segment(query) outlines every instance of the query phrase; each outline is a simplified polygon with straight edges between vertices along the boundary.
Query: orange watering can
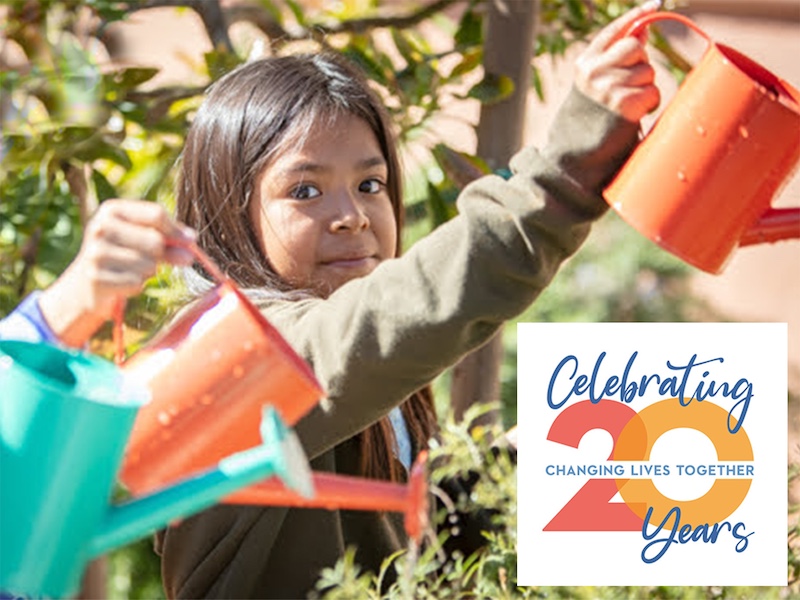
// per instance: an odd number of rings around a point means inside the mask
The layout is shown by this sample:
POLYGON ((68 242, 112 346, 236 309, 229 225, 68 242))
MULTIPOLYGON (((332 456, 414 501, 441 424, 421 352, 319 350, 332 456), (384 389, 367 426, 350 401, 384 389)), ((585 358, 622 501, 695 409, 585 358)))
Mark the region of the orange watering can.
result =
POLYGON ((651 22, 667 19, 678 21, 700 34, 709 42, 701 60, 688 75, 671 102, 604 193, 605 200, 632 226, 667 250, 693 266, 711 273, 719 273, 737 247, 800 237, 800 208, 772 208, 771 201, 796 170, 800 157, 800 91, 731 47, 715 43, 689 19, 679 14, 660 12, 644 16, 632 25, 625 35, 636 36, 651 22))
MULTIPOLYGON (((152 400, 141 408, 128 442, 119 478, 132 493, 144 494, 218 463, 221 457, 254 445, 263 404, 273 405, 287 426, 295 425, 324 395, 306 363, 301 360, 261 314, 198 247, 192 244, 185 246, 219 285, 186 310, 164 331, 125 362, 123 357, 121 315, 117 316, 114 331, 118 360, 127 376, 151 389, 152 400)), ((224 499, 225 503, 313 508, 390 511, 403 513, 408 536, 418 542, 428 523, 427 487, 425 469, 427 453, 422 453, 413 467, 407 485, 328 473, 312 473, 313 495, 295 493, 274 477, 224 499)))
POLYGON ((151 401, 140 409, 129 438, 119 478, 132 493, 141 494, 157 489, 166 481, 175 481, 216 464, 224 456, 258 445, 260 441, 259 423, 264 405, 272 405, 290 428, 325 395, 311 370, 236 286, 225 277, 199 248, 192 244, 186 246, 219 284, 187 309, 166 329, 126 361, 122 361, 121 314, 116 321, 117 360, 126 376, 150 390, 151 401))

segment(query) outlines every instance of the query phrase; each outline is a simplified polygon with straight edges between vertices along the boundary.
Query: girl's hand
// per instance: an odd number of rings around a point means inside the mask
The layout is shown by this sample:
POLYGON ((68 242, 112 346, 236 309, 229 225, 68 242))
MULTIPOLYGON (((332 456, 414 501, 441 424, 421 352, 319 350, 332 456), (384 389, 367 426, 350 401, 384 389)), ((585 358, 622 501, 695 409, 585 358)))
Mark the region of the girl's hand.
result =
POLYGON ((39 298, 39 307, 55 334, 67 345, 82 346, 102 323, 112 317, 115 307, 127 298, 140 292, 147 279, 154 275, 159 263, 192 264, 192 255, 184 249, 167 245, 170 240, 194 241, 195 235, 192 230, 173 221, 163 207, 155 203, 141 200, 108 200, 103 203, 87 225, 79 253, 62 275, 39 298))
POLYGON ((650 63, 645 49, 646 35, 641 40, 623 33, 639 18, 658 9, 660 5, 659 0, 651 0, 626 13, 602 29, 576 61, 575 86, 585 95, 632 122, 636 122, 659 105, 660 93, 654 83, 655 73, 650 63))

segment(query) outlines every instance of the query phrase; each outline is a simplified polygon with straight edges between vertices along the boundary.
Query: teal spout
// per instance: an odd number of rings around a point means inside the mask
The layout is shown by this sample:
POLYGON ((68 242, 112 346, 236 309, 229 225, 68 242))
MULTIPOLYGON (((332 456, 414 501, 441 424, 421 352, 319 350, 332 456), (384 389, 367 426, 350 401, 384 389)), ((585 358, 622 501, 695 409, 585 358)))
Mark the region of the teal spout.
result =
POLYGON ((196 513, 214 504, 221 498, 241 488, 271 476, 278 476, 287 486, 308 497, 313 494, 312 476, 304 453, 295 433, 286 427, 273 407, 264 406, 261 427, 263 445, 246 450, 223 459, 216 468, 179 482, 171 487, 121 505, 110 507, 98 531, 91 541, 88 550, 89 557, 95 557, 115 548, 123 546, 167 525, 173 521, 196 513))

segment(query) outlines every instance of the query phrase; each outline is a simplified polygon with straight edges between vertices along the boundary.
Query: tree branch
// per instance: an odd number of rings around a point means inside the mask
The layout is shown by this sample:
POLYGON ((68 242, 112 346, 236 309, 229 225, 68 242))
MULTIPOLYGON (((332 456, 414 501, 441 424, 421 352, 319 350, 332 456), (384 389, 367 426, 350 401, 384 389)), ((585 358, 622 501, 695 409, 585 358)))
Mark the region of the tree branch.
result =
POLYGON ((221 8, 218 0, 195 0, 192 4, 192 8, 199 14, 202 20, 215 49, 221 47, 231 54, 235 54, 234 48, 228 34, 228 25, 224 14, 221 8))
POLYGON ((383 17, 374 17, 346 20, 336 25, 327 27, 323 26, 315 26, 316 29, 325 34, 348 33, 360 33, 375 28, 387 28, 406 29, 414 26, 452 5, 466 0, 436 0, 430 4, 405 16, 383 17))
POLYGON ((382 16, 345 20, 333 25, 316 24, 309 28, 304 28, 294 32, 288 31, 278 23, 265 11, 251 5, 235 5, 224 9, 229 23, 234 23, 244 21, 250 22, 273 40, 291 41, 307 39, 309 37, 319 40, 326 36, 342 33, 360 33, 377 28, 387 28, 406 29, 414 26, 452 5, 465 2, 465 0, 435 0, 435 1, 407 15, 401 16, 382 16))
POLYGON ((316 24, 309 28, 303 28, 293 32, 287 30, 272 18, 266 10, 260 10, 258 6, 241 4, 227 7, 222 9, 218 0, 146 0, 139 2, 128 2, 128 13, 140 10, 162 7, 185 7, 194 10, 202 19, 207 32, 215 47, 221 45, 231 52, 234 51, 228 33, 228 25, 243 21, 252 23, 270 39, 286 42, 302 40, 310 38, 320 41, 327 36, 342 33, 361 33, 377 28, 387 28, 406 29, 412 27, 455 4, 464 2, 467 0, 436 0, 406 15, 400 16, 380 16, 345 20, 332 25, 316 24))

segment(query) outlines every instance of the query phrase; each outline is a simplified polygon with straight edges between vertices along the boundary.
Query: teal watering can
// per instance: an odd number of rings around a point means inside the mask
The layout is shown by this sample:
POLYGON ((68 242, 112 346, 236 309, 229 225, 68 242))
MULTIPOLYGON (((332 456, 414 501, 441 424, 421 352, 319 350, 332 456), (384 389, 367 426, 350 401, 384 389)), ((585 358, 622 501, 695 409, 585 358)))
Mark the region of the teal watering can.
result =
POLYGON ((294 433, 287 429, 273 408, 264 407, 261 426, 262 444, 224 458, 213 468, 127 503, 112 506, 110 499, 125 446, 138 409, 148 401, 149 394, 133 388, 118 367, 99 357, 46 344, 17 341, 0 341, 0 592, 14 595, 58 598, 75 594, 86 564, 96 556, 141 538, 177 519, 188 516, 214 504, 220 497, 275 474, 288 486, 309 497, 312 493, 311 475, 305 455, 294 433))

